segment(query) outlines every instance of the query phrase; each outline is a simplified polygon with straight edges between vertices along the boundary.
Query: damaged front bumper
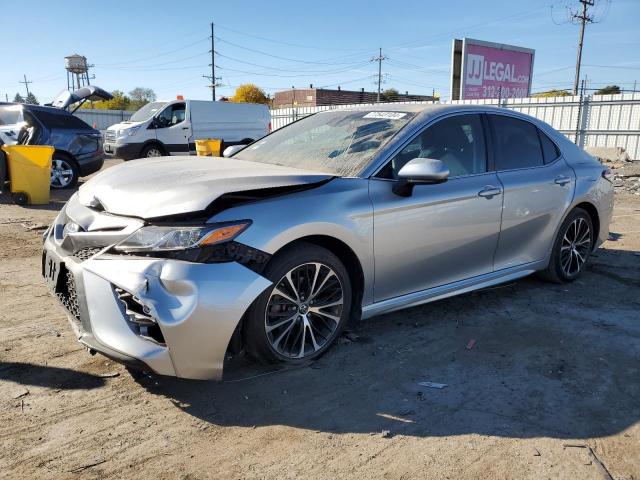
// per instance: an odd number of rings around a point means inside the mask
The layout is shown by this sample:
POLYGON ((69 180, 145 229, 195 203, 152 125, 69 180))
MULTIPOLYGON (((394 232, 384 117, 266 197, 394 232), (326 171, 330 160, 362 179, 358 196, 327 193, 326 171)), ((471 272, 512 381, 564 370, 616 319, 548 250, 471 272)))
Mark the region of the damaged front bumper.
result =
POLYGON ((140 226, 129 223, 139 221, 93 211, 75 202, 70 209, 63 210, 44 238, 42 272, 52 291, 65 307, 77 340, 90 349, 123 363, 145 366, 159 374, 196 379, 221 379, 226 351, 234 331, 245 312, 254 300, 271 282, 253 271, 236 262, 204 264, 167 259, 119 256, 106 253, 116 238, 128 234, 140 226), (65 225, 70 222, 77 223, 82 231, 64 234, 65 225))

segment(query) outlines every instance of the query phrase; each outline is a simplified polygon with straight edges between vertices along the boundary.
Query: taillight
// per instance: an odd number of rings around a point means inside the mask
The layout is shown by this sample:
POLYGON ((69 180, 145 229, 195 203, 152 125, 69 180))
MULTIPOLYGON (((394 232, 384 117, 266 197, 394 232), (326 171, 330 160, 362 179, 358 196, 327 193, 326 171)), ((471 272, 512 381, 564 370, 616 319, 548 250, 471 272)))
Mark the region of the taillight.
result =
POLYGON ((602 177, 608 181, 612 183, 613 183, 614 179, 614 174, 612 170, 608 168, 607 168, 602 171, 602 177))

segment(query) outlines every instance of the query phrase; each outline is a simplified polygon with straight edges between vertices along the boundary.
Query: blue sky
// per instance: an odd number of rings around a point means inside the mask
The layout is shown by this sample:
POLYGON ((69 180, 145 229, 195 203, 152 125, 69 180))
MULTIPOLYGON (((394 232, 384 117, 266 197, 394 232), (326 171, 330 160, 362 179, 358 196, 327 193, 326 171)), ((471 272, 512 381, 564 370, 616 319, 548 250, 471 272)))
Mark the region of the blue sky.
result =
MULTIPOLYGON (((159 98, 174 98, 177 94, 196 99, 211 98, 203 74, 209 74, 209 22, 216 23, 217 75, 222 77, 218 94, 231 95, 238 84, 251 81, 269 92, 293 86, 301 88, 309 85, 374 90, 377 64, 370 61, 381 46, 388 59, 383 63, 384 87, 428 95, 434 90, 449 97, 451 39, 466 37, 530 47, 536 50, 533 91, 572 87, 579 27, 567 22, 567 7, 577 7, 578 0, 503 0, 339 1, 206 1, 186 0, 124 1, 94 2, 65 0, 32 0, 26 2, 2 2, 2 35, 5 40, 0 71, 0 97, 7 93, 10 101, 17 91, 24 95, 23 74, 33 81, 29 88, 44 102, 66 87, 63 57, 73 53, 84 54, 93 65, 94 83, 106 89, 128 91, 137 86, 153 88, 159 98)), ((595 13, 601 22, 587 26, 583 65, 592 88, 614 83, 631 90, 636 79, 640 88, 640 0, 599 0, 595 13)))

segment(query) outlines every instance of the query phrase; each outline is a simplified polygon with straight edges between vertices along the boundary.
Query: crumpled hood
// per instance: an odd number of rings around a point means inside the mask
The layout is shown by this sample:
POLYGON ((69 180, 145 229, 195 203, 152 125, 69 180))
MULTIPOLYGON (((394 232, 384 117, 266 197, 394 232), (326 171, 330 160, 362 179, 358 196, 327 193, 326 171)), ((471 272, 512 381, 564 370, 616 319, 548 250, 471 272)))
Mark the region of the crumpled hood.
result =
POLYGON ((202 211, 213 201, 223 194, 258 189, 309 184, 332 178, 330 174, 228 158, 197 157, 191 156, 175 156, 134 160, 106 169, 82 185, 78 192, 80 204, 94 206, 97 199, 107 213, 148 218, 202 211))

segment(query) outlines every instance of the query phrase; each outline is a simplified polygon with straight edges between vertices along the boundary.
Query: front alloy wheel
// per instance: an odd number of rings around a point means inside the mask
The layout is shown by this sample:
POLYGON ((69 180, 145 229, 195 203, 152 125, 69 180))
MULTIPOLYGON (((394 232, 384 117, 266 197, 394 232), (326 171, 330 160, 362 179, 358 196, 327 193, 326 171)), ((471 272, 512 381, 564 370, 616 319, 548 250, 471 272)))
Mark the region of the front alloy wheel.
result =
POLYGON ((158 147, 156 146, 150 146, 145 149, 143 157, 147 158, 160 157, 164 155, 163 151, 158 147))
POLYGON ((321 263, 313 262, 298 266, 286 273, 280 280, 272 291, 268 301, 265 313, 265 328, 269 342, 274 351, 286 358, 304 358, 318 352, 331 340, 339 325, 344 304, 344 295, 341 283, 335 272, 328 266, 321 263))
POLYGON ((316 358, 326 351, 344 328, 351 308, 351 284, 349 276, 342 262, 331 252, 324 248, 308 243, 300 243, 274 255, 262 275, 271 280, 273 284, 256 299, 247 314, 243 329, 244 342, 248 352, 258 359, 268 363, 297 363, 316 358))

